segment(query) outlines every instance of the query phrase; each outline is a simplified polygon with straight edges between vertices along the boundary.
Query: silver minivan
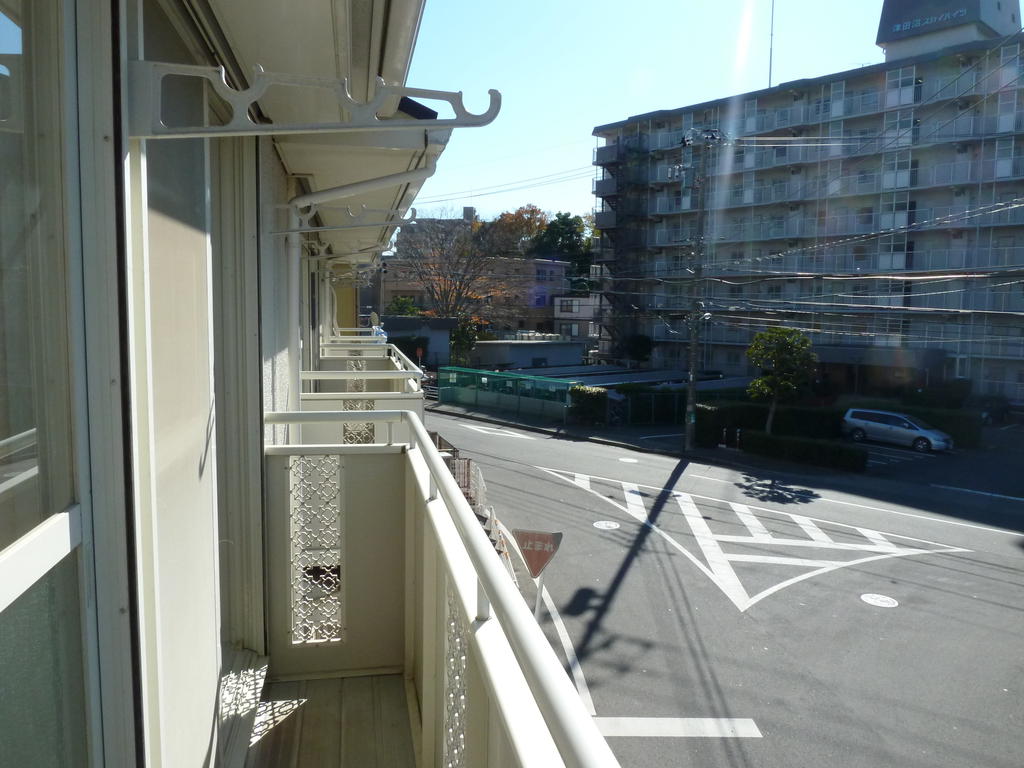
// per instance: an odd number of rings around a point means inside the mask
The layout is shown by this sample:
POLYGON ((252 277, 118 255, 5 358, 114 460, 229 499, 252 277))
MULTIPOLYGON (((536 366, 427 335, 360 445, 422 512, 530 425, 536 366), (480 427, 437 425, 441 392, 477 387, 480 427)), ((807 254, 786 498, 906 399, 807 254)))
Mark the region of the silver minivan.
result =
POLYGON ((898 444, 910 447, 920 452, 953 450, 953 440, 949 435, 932 427, 919 418, 899 413, 865 409, 849 409, 843 417, 841 426, 842 434, 857 442, 867 439, 898 444))

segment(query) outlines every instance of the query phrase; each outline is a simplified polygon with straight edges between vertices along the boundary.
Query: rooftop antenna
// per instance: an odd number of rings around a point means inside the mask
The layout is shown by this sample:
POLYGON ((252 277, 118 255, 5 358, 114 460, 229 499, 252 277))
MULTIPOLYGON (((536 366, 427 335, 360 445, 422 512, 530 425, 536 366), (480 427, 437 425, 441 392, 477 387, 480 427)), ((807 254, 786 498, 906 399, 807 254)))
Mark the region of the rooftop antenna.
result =
POLYGON ((774 33, 775 0, 772 0, 771 5, 770 35, 769 54, 769 69, 768 73, 769 79, 768 87, 771 88, 772 84, 773 47, 774 33))

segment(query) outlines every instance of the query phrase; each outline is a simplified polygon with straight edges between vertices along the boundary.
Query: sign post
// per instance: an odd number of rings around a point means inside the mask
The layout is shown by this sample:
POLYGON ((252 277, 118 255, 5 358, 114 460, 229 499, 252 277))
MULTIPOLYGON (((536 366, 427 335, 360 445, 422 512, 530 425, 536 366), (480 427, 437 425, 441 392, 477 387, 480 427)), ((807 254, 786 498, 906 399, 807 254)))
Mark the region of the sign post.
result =
POLYGON ((536 580, 537 594, 534 615, 539 620, 543 591, 543 571, 559 548, 563 536, 562 532, 548 532, 513 529, 512 533, 532 578, 536 580))

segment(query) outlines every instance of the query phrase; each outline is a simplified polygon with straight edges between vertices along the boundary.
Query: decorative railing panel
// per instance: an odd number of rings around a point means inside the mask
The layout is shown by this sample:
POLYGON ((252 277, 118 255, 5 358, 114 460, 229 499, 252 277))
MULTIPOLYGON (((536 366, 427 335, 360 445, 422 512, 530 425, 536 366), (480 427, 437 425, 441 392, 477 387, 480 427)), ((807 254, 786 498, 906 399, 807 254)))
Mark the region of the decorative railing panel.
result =
POLYGON ((329 455, 309 456, 297 455, 290 463, 290 533, 292 612, 292 643, 315 643, 344 641, 344 626, 342 540, 343 516, 341 506, 342 463, 340 457, 329 455))

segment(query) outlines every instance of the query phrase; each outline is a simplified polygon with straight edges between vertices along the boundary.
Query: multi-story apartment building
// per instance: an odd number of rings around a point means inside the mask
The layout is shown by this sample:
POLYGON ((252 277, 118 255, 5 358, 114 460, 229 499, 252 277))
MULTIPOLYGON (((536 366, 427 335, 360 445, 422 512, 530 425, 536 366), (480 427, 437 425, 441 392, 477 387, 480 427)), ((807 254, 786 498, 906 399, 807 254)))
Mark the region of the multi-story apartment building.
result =
POLYGON ((628 333, 646 333, 656 341, 654 363, 686 365, 687 314, 696 296, 711 315, 701 329, 700 365, 739 374, 749 371, 744 350, 755 331, 776 323, 807 330, 832 381, 845 389, 889 388, 958 377, 970 378, 974 391, 1024 401, 1024 168, 1024 84, 1018 3, 980 0, 936 13, 932 3, 886 1, 876 42, 886 50, 885 63, 672 110, 657 111, 595 128, 597 226, 603 234, 598 260, 611 268, 605 354, 614 354, 615 340, 628 333), (706 177, 705 203, 699 211, 694 182, 706 177), (704 143, 700 129, 718 128, 722 139, 704 143), (699 222, 706 236, 698 244, 699 222), (707 151, 705 175, 700 154, 707 151))
POLYGON ((0 758, 2 766, 78 767, 557 765, 618 765, 422 423, 421 371, 381 336, 355 324, 357 288, 372 271, 455 128, 487 124, 501 107, 496 91, 483 114, 466 112, 460 94, 405 86, 424 0, 266 2, 262 0, 13 0, 0 4, 0 758), (421 98, 440 104, 447 117, 424 108, 421 98))
POLYGON ((597 293, 567 294, 556 296, 554 300, 554 320, 555 332, 564 338, 586 342, 590 349, 591 343, 595 345, 600 335, 598 324, 595 320, 601 300, 601 295, 597 293))

